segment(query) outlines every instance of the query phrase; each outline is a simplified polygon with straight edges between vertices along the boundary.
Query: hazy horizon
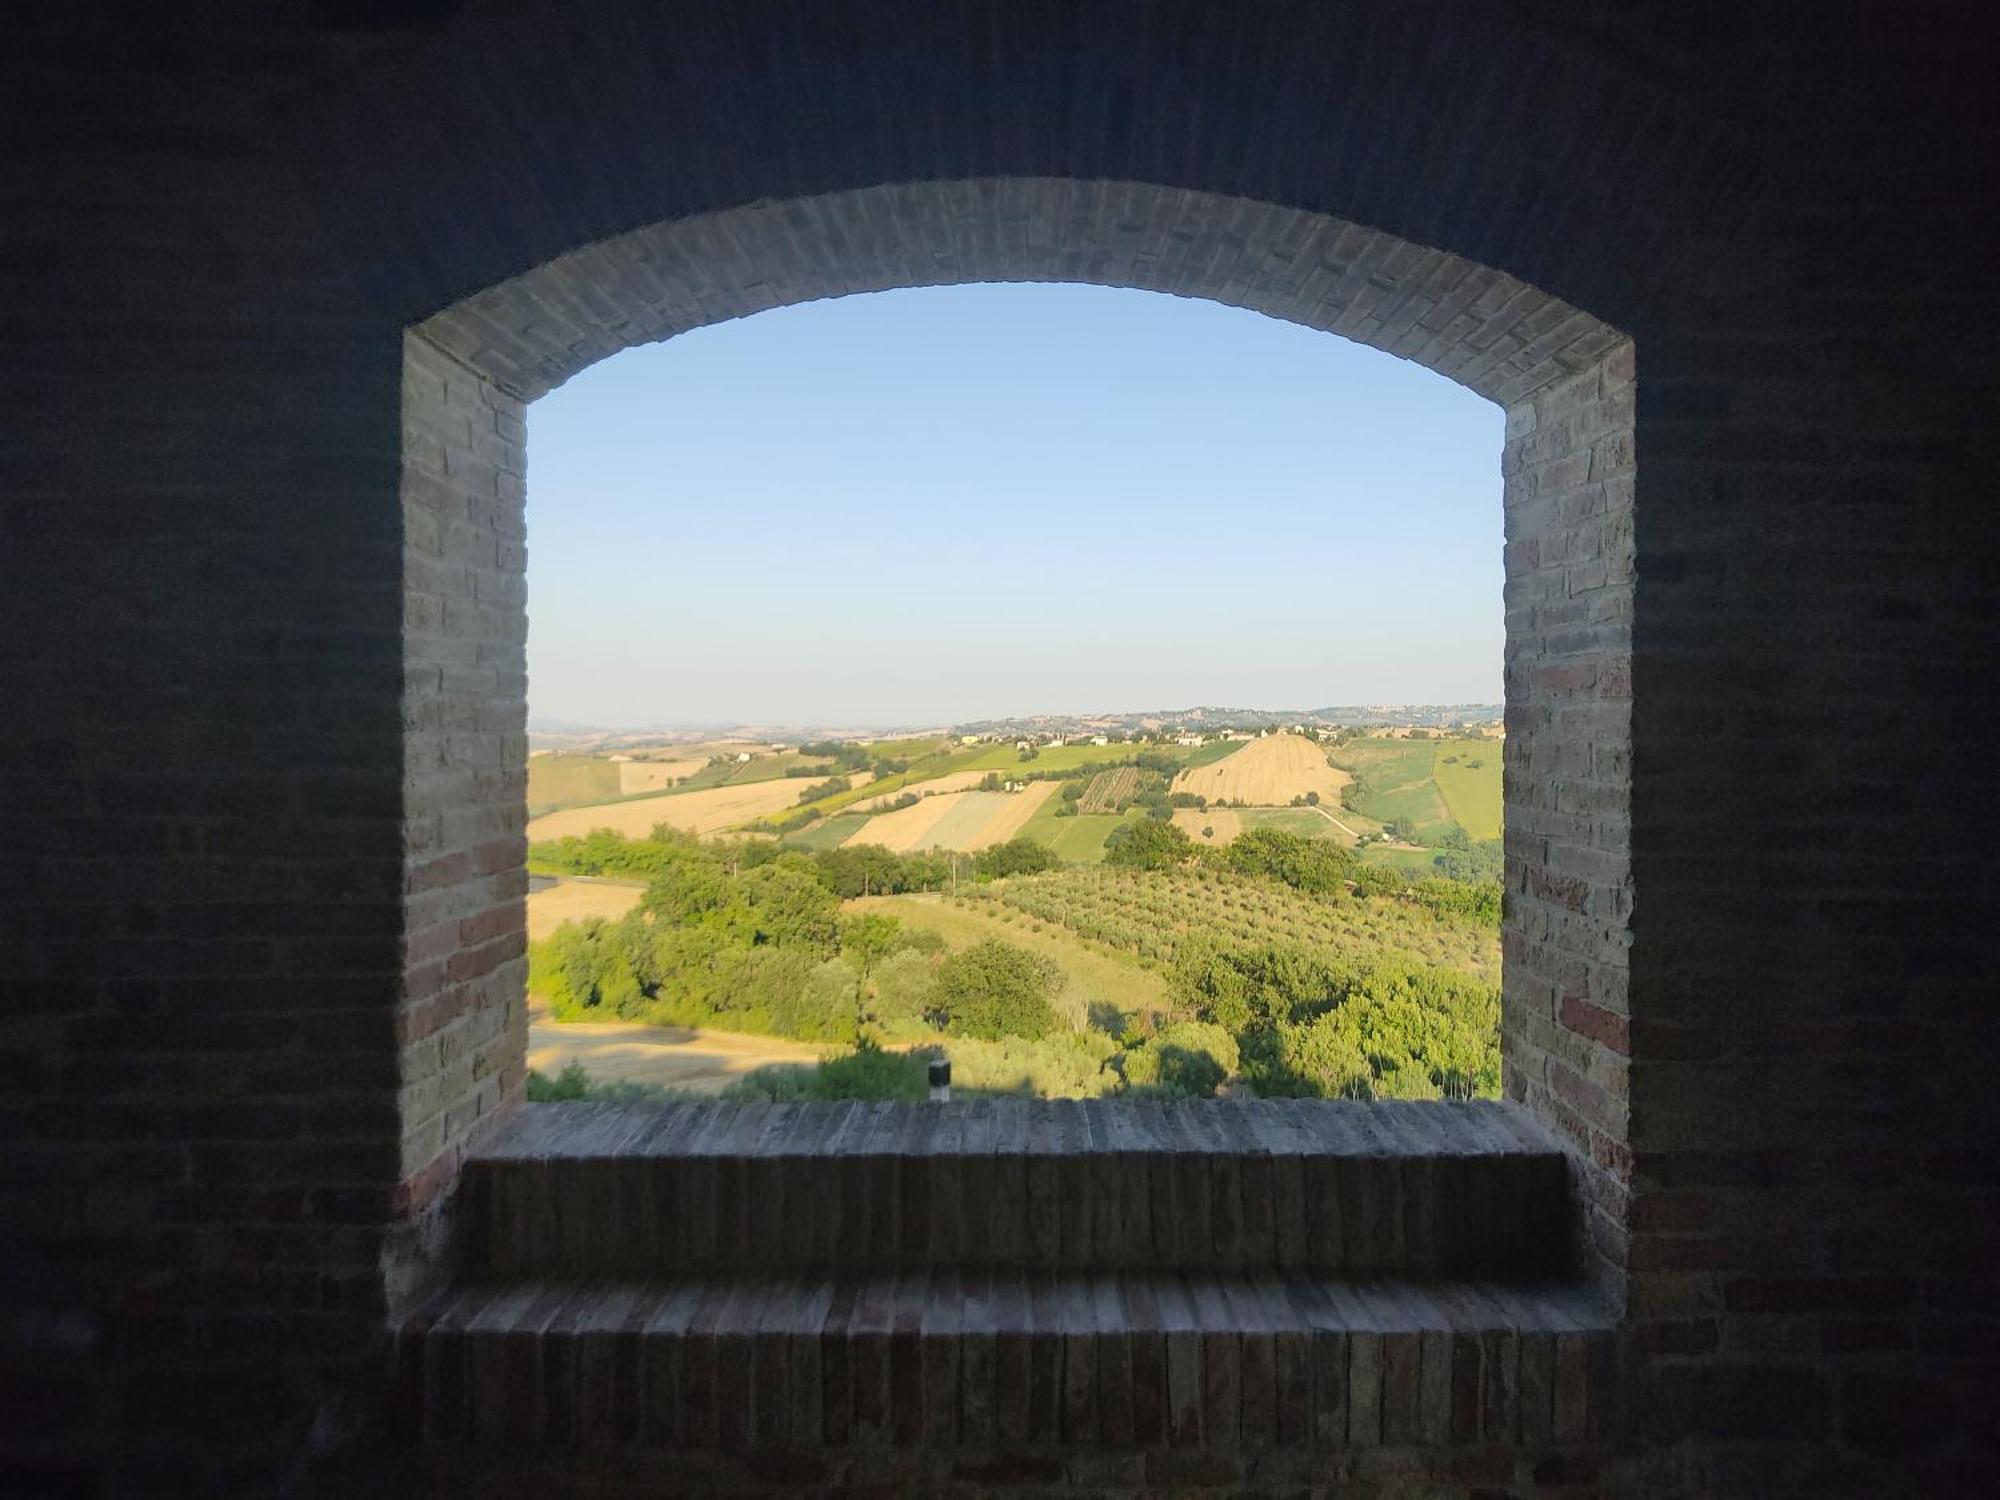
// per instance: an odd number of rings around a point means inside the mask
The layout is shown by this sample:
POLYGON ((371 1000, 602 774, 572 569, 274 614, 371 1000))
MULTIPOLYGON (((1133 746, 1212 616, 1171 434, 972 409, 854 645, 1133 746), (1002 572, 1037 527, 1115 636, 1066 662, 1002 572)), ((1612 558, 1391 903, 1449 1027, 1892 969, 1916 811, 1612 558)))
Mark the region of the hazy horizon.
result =
POLYGON ((1182 715, 1199 709, 1257 716, 1375 710, 1394 712, 1463 707, 1503 707, 1501 698, 1486 699, 1314 704, 1192 704, 1135 708, 1112 707, 1061 713, 1041 711, 950 719, 893 721, 748 719, 730 718, 703 720, 594 720, 530 713, 529 729, 550 732, 577 731, 620 733, 690 733, 759 728, 824 731, 863 730, 898 733, 951 729, 966 724, 1038 718, 1123 718, 1182 715))
POLYGON ((1167 704, 1274 708, 1501 701, 1500 409, 1429 371, 1339 338, 1207 302, 1091 287, 986 285, 861 295, 769 312, 616 355, 530 408, 530 717, 606 728, 723 725, 931 726, 1039 714, 1146 712, 1167 704))

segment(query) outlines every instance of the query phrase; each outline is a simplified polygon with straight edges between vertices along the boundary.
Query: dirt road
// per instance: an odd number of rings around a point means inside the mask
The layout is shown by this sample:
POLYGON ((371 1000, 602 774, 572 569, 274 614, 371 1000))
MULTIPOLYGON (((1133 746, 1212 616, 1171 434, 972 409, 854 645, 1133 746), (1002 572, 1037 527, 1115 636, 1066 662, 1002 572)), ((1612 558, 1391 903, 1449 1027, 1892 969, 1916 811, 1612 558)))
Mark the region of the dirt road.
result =
POLYGON ((570 1061, 580 1062, 595 1082, 630 1082, 675 1087, 712 1095, 755 1068, 770 1063, 815 1063, 831 1049, 766 1036, 622 1023, 567 1023, 554 1021, 539 1007, 530 1011, 527 1066, 553 1079, 570 1061))

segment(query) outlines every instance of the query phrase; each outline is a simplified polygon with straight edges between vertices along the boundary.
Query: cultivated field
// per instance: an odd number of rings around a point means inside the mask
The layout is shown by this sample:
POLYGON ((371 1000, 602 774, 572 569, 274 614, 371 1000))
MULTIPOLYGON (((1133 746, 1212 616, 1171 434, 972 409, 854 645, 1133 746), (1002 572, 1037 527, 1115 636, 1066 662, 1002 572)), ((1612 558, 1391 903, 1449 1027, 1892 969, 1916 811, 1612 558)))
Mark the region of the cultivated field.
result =
MULTIPOLYGON (((1420 840, 1432 839, 1455 825, 1432 771, 1438 747, 1433 742, 1373 735, 1345 742, 1333 752, 1358 783, 1352 795, 1356 810, 1381 824, 1403 819, 1414 827, 1420 840)), ((1479 746, 1476 755, 1494 765, 1498 758, 1498 747, 1479 746)))
POLYGON ((593 878, 560 877, 542 889, 531 890, 526 900, 526 928, 530 941, 544 940, 564 923, 595 918, 618 920, 637 906, 645 891, 644 881, 616 881, 593 878))
POLYGON ((542 811, 577 803, 607 800, 620 795, 619 765, 602 757, 554 753, 533 756, 528 760, 526 801, 530 811, 542 811))
POLYGON ((978 786, 987 773, 979 771, 965 770, 950 773, 919 782, 909 782, 897 790, 868 798, 851 804, 851 810, 859 812, 873 812, 886 808, 899 796, 910 793, 926 796, 964 791, 978 786))
POLYGON ((1464 743, 1448 742, 1436 748, 1433 776, 1451 814, 1472 840, 1479 841, 1498 838, 1502 835, 1502 748, 1499 742, 1464 743))
POLYGON ((1077 805, 1079 814, 1097 814, 1115 812, 1120 802, 1129 800, 1140 792, 1147 773, 1133 765, 1110 771, 1100 772, 1091 779, 1077 805))
POLYGON ((961 902, 1011 908, 1062 927, 1093 944, 1163 962, 1171 961, 1178 940, 1200 934, 1225 943, 1296 941, 1338 948, 1357 958, 1402 955, 1484 976, 1498 976, 1500 964, 1499 934, 1495 928, 1438 920, 1422 908, 1391 901, 1329 902, 1259 878, 1208 870, 1134 871, 1103 867, 1096 869, 1072 868, 961 888, 961 902))
POLYGON ((800 829, 784 835, 782 841, 787 848, 811 850, 834 848, 848 841, 869 820, 865 814, 841 813, 829 818, 822 818, 800 829))
POLYGON ((1055 795, 1059 784, 1054 782, 1029 783, 1023 791, 1004 795, 1007 801, 978 832, 979 842, 964 847, 975 851, 1011 840, 1020 834, 1037 811, 1055 795))
POLYGON ((1244 824, 1237 810, 1219 808, 1205 809, 1182 808, 1174 811, 1172 821, 1198 844, 1226 845, 1241 834, 1244 824))
POLYGON ((969 762, 970 769, 999 771, 1003 774, 1042 771, 1072 770, 1094 762, 1108 764, 1130 758, 1141 747, 1126 743, 1099 746, 1086 743, 1041 747, 1031 761, 1021 761, 1019 752, 1011 742, 980 748, 969 762))
POLYGON ((666 789, 678 780, 699 773, 707 764, 706 758, 685 758, 666 761, 631 761, 617 764, 619 793, 626 795, 666 789))
MULTIPOLYGON (((629 837, 642 837, 660 823, 704 837, 727 830, 759 817, 782 813, 794 807, 805 784, 796 778, 780 778, 741 785, 728 785, 694 791, 670 793, 598 807, 576 808, 531 820, 526 831, 531 842, 585 834, 597 828, 610 828, 629 837)), ((857 784, 870 773, 856 773, 857 784)))
POLYGON ((845 842, 852 844, 880 845, 894 852, 908 852, 931 846, 930 832, 968 793, 956 792, 923 798, 913 806, 875 816, 855 830, 845 842))
POLYGON ((1214 802, 1226 800, 1266 806, 1288 804, 1294 797, 1316 792, 1322 801, 1337 805, 1340 789, 1348 780, 1347 774, 1329 765, 1325 752, 1317 743, 1300 735, 1286 733, 1261 737, 1245 744, 1237 752, 1213 764, 1182 771, 1172 783, 1172 792, 1194 794, 1214 802))
POLYGON ((1176 809, 1172 820, 1197 843, 1222 847, 1248 831, 1271 828, 1303 837, 1328 839, 1350 847, 1360 832, 1376 830, 1373 822, 1338 808, 1308 807, 1241 808, 1216 808, 1204 809, 1176 809))
POLYGON ((1022 830, 1022 835, 1044 845, 1065 860, 1086 863, 1100 863, 1104 856, 1104 842, 1113 830, 1132 820, 1132 815, 1103 814, 1055 817, 1058 801, 1051 799, 1039 808, 1022 830))
POLYGON ((843 842, 853 844, 878 844, 900 854, 934 847, 972 853, 1017 836, 1056 788, 1057 782, 1039 782, 1018 793, 967 791, 946 792, 923 798, 914 806, 875 816, 854 830, 843 842))

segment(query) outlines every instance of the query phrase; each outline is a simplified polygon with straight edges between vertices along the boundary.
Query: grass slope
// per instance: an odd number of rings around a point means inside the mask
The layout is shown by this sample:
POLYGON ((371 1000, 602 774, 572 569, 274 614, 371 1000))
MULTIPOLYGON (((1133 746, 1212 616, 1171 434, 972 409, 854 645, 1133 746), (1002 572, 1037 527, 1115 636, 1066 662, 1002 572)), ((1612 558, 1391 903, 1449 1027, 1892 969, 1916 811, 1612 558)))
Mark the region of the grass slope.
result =
POLYGON ((953 902, 935 894, 858 898, 842 904, 848 912, 879 911, 893 916, 910 928, 937 932, 954 952, 988 938, 997 938, 1054 960, 1068 977, 1068 990, 1087 1007, 1092 1003, 1104 1003, 1128 1014, 1143 1008, 1163 1009, 1167 1000, 1164 976, 1139 965, 1133 957, 1096 950, 1061 926, 991 903, 953 902))
POLYGON ((1331 753, 1335 763, 1356 777, 1358 786, 1349 794, 1355 810, 1381 823, 1405 819, 1415 827, 1419 842, 1426 842, 1447 832, 1456 824, 1434 778, 1432 770, 1436 742, 1386 738, 1362 738, 1346 742, 1331 753))
POLYGON ((620 795, 619 765, 601 757, 551 754, 531 757, 528 763, 526 799, 530 816, 563 807, 613 799, 620 795))
POLYGON ((1224 741, 1216 741, 1188 750, 1182 763, 1184 769, 1195 769, 1214 764, 1227 758, 1241 749, 1248 741, 1224 741))
POLYGON ((870 820, 867 814, 848 813, 820 820, 809 825, 804 829, 785 835, 782 842, 785 847, 815 850, 836 847, 843 843, 870 820))
POLYGON ((1104 841, 1113 830, 1128 820, 1130 815, 1102 814, 1057 818, 1054 813, 1061 805, 1059 797, 1053 797, 1039 808, 1022 830, 1020 836, 1042 844, 1067 861, 1094 864, 1101 862, 1104 856, 1104 841))
POLYGON ((1458 742, 1447 742, 1436 747, 1432 775, 1453 818, 1475 842, 1499 838, 1502 832, 1502 748, 1498 742, 1458 742))

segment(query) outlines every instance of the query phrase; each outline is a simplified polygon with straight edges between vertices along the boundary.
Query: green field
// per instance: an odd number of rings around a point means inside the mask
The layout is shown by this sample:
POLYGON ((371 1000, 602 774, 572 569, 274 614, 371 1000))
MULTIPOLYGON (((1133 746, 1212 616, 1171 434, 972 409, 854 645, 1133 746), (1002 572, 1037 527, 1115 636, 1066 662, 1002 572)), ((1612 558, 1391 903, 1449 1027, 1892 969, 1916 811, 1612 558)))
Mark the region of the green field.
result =
POLYGON ((1433 778, 1452 816, 1474 842, 1498 838, 1502 835, 1502 744, 1496 741, 1447 741, 1434 748, 1433 778))
POLYGON ((1392 848, 1374 844, 1359 851, 1362 862, 1392 868, 1411 878, 1423 878, 1436 876, 1435 861, 1438 857, 1436 850, 1425 848, 1392 848))
POLYGON ((869 814, 849 813, 819 820, 798 831, 785 835, 782 841, 785 847, 813 850, 835 847, 843 843, 869 821, 869 814))
MULTIPOLYGON (((1218 740, 1186 751, 1182 769, 1193 769, 1214 764, 1229 757, 1249 742, 1241 741, 1218 740)), ((1181 753, 1179 747, 1173 747, 1173 753, 1181 753)))
POLYGON ((969 907, 932 894, 866 898, 844 902, 846 911, 878 911, 893 915, 910 928, 936 931, 954 951, 985 939, 997 938, 1053 959, 1068 977, 1070 1005, 1104 1003, 1128 1014, 1143 1008, 1165 1008, 1166 986, 1162 974, 1140 966, 1133 957, 1093 949, 1064 927, 991 902, 969 907))
POLYGON ((852 787, 847 791, 823 798, 807 805, 824 815, 832 814, 855 803, 898 791, 952 772, 972 768, 971 761, 979 753, 975 748, 960 751, 944 751, 912 761, 908 770, 852 787))
POLYGON ((1357 786, 1349 795, 1354 810, 1381 823, 1405 819, 1415 827, 1418 842, 1429 842, 1449 832, 1456 824, 1433 776, 1434 741, 1363 737, 1338 746, 1330 753, 1333 763, 1356 777, 1357 786))
POLYGON ((949 746, 950 742, 937 736, 862 742, 872 756, 882 759, 914 759, 935 753, 949 746))
POLYGON ((1068 861, 1092 864, 1101 862, 1104 856, 1104 839, 1132 815, 1100 814, 1056 818, 1056 810, 1062 805, 1058 796, 1051 796, 1030 818, 1019 836, 1041 844, 1068 861))
POLYGON ((1121 744, 1098 746, 1088 744, 1041 748, 1033 760, 1024 761, 1012 742, 972 748, 975 756, 958 769, 989 770, 1019 774, 1075 769, 1094 762, 1110 765, 1129 760, 1141 749, 1150 747, 1121 744))
POLYGON ((620 766, 602 757, 550 754, 533 756, 528 760, 526 800, 530 817, 568 806, 589 804, 618 798, 620 794, 620 766))

